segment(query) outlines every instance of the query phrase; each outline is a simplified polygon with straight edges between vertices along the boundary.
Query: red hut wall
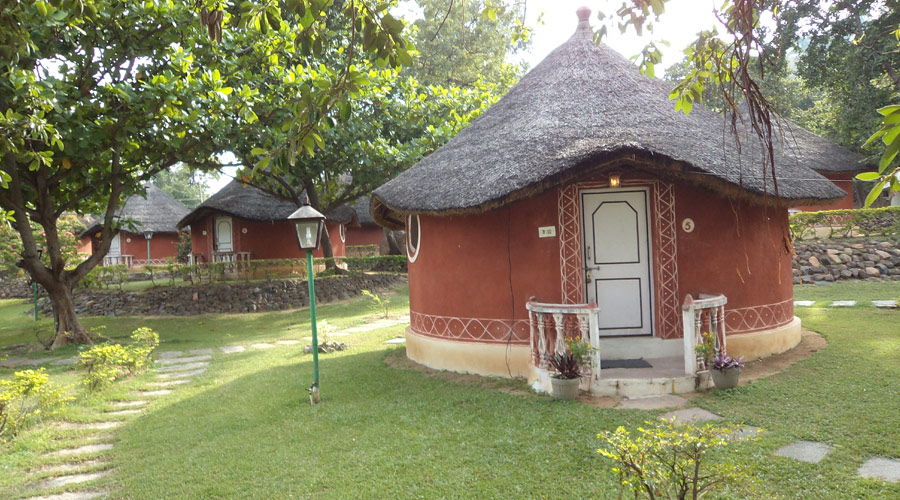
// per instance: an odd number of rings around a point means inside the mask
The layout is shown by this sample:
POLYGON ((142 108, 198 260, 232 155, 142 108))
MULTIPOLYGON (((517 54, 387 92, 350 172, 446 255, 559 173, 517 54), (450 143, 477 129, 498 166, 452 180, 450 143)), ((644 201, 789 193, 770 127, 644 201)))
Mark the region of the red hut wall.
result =
POLYGON ((836 173, 823 173, 822 175, 829 179, 846 192, 845 196, 839 200, 833 203, 825 205, 806 205, 793 207, 803 211, 816 211, 827 210, 850 209, 854 209, 853 178, 857 175, 853 172, 838 172, 836 173))
POLYGON ((383 235, 382 227, 376 226, 370 226, 357 227, 348 227, 346 230, 346 240, 345 244, 348 246, 380 245, 383 235))
MULTIPOLYGON (((526 343, 528 338, 525 303, 532 295, 542 302, 577 303, 585 300, 579 211, 570 209, 580 189, 606 188, 605 178, 577 184, 482 214, 446 217, 420 216, 421 241, 416 261, 409 264, 411 324, 418 334, 455 340, 526 343), (538 227, 556 226, 557 237, 538 238, 538 227)), ((662 338, 682 337, 680 305, 687 294, 722 293, 729 297, 725 321, 731 334, 745 333, 782 326, 793 320, 792 285, 786 210, 733 201, 699 187, 666 183, 649 179, 622 179, 634 186, 648 185, 652 196, 651 215, 656 335, 662 338), (685 217, 694 220, 693 232, 688 233, 681 228, 685 217)))
MULTIPOLYGON (((254 221, 232 217, 233 252, 249 252, 252 260, 260 260, 301 258, 306 256, 299 249, 293 223, 286 221, 268 222, 254 221)), ((203 261, 210 262, 214 249, 215 238, 214 233, 215 216, 209 216, 191 225, 192 254, 203 256, 203 261)), ((340 240, 339 224, 326 222, 326 229, 330 237, 334 256, 339 257, 345 256, 345 244, 340 240)), ((313 252, 314 257, 322 257, 322 249, 313 252)))
MULTIPOLYGON (((176 233, 154 233, 150 241, 150 258, 156 260, 162 260, 168 258, 175 258, 177 255, 177 245, 178 237, 176 233)), ((134 260, 143 263, 147 260, 147 241, 142 234, 137 234, 124 231, 120 231, 120 236, 121 254, 126 255, 132 255, 134 260)))

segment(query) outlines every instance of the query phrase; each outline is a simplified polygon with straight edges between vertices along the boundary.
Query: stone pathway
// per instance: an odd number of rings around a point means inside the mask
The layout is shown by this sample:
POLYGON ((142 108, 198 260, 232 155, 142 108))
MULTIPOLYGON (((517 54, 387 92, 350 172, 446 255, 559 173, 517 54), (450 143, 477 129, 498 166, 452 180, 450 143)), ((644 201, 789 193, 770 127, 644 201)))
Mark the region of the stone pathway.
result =
MULTIPOLYGON (((859 302, 854 300, 841 300, 833 301, 826 307, 853 307, 859 305, 870 305, 876 308, 884 308, 893 309, 898 308, 898 300, 891 299, 893 300, 875 300, 863 302, 859 302)), ((817 301, 807 300, 798 300, 793 302, 795 307, 811 307, 815 305, 817 301)))
MULTIPOLYGON (((53 451, 45 456, 57 458, 63 457, 67 462, 38 469, 34 472, 49 476, 32 485, 35 490, 49 490, 94 481, 109 475, 112 471, 102 457, 103 453, 114 448, 114 444, 106 441, 53 451), (86 461, 82 460, 83 456, 97 454, 98 458, 86 461)), ((191 382, 194 377, 203 373, 212 359, 212 349, 200 349, 187 352, 171 351, 158 353, 156 381, 147 383, 149 388, 178 386, 191 382)), ((143 414, 151 399, 172 394, 174 389, 152 389, 140 390, 131 393, 141 399, 110 402, 107 410, 101 414, 103 418, 112 418, 116 420, 105 420, 87 423, 63 422, 54 426, 61 431, 98 431, 115 429, 136 415, 143 414)), ((107 495, 105 491, 84 491, 32 497, 26 500, 85 500, 107 495)), ((88 440, 108 441, 112 435, 87 436, 88 440)))
POLYGON ((800 461, 810 463, 819 463, 833 448, 832 446, 822 443, 811 441, 797 441, 776 450, 775 455, 794 459, 800 461))
POLYGON ((895 460, 883 458, 872 458, 863 463, 856 473, 863 478, 873 478, 891 482, 896 482, 900 481, 900 460, 895 460))

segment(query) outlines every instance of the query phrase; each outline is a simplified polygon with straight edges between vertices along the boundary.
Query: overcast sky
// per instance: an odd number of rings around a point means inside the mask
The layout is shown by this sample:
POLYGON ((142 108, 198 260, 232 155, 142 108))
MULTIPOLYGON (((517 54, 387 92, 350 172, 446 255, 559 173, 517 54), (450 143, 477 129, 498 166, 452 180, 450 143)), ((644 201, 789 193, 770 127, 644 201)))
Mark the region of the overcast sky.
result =
MULTIPOLYGON (((658 68, 657 76, 662 76, 662 69, 683 59, 683 49, 696 38, 696 32, 713 27, 716 22, 713 12, 714 0, 670 0, 667 4, 665 13, 655 25, 652 34, 645 33, 643 37, 637 37, 631 29, 625 36, 616 29, 609 30, 604 42, 625 56, 630 57, 639 52, 649 40, 664 40, 670 43, 670 47, 662 47, 663 53, 662 68, 658 68)), ((596 16, 598 9, 609 15, 622 5, 622 0, 609 0, 589 2, 582 0, 527 0, 527 23, 533 27, 531 51, 517 56, 534 67, 554 49, 563 43, 574 33, 577 23, 576 9, 584 4, 592 9, 591 23, 596 27, 598 23, 596 16), (540 12, 544 13, 541 24, 535 24, 540 12)), ((230 181, 235 169, 231 168, 218 179, 210 182, 210 194, 214 193, 230 181)))

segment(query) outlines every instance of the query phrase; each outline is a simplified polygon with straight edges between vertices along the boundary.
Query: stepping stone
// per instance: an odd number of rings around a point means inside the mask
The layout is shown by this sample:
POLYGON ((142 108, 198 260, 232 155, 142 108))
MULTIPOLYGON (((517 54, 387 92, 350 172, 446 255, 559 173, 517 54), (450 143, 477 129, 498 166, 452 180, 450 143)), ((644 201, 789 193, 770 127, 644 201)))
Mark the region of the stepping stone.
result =
POLYGON ((794 306, 797 307, 810 307, 814 305, 816 301, 807 301, 803 300, 805 301, 794 301, 794 306))
POLYGON ((850 300, 845 300, 841 301, 833 301, 830 305, 830 307, 852 307, 856 305, 856 301, 850 300))
POLYGON ((299 340, 280 340, 276 342, 276 344, 281 345, 296 345, 301 343, 301 341, 299 340))
POLYGON ((183 371, 192 370, 200 368, 204 368, 209 366, 209 362, 201 361, 202 362, 197 362, 165 366, 157 368, 158 372, 168 372, 183 371))
POLYGON ((228 354, 243 352, 247 349, 241 346, 223 346, 219 348, 223 353, 228 354))
POLYGON ((253 343, 255 344, 251 344, 251 347, 257 349, 268 349, 273 348, 276 346, 275 345, 268 343, 253 343))
POLYGON ((867 478, 875 478, 890 482, 896 482, 900 481, 900 460, 894 460, 883 458, 872 458, 863 463, 857 471, 859 476, 867 478))
POLYGON ((762 434, 762 432, 759 428, 752 426, 743 426, 731 434, 731 440, 739 440, 751 438, 755 437, 762 434))
POLYGON ((207 370, 204 368, 191 371, 181 371, 177 372, 165 373, 157 375, 157 378, 162 379, 184 378, 188 378, 203 374, 207 370))
POLYGON ((872 303, 875 307, 880 308, 898 308, 898 300, 873 300, 872 303))
POLYGON ((171 380, 159 382, 151 382, 147 383, 148 386, 153 387, 157 387, 161 388, 170 387, 186 384, 192 382, 192 378, 181 379, 171 380))
POLYGON ((40 468, 35 471, 48 474, 57 474, 77 471, 85 468, 104 465, 107 465, 107 462, 98 460, 89 460, 84 462, 74 463, 67 463, 40 468))
POLYGON ((396 339, 391 339, 384 342, 386 344, 405 344, 407 339, 403 338, 394 338, 396 339))
POLYGON ((694 407, 670 412, 660 415, 660 418, 669 420, 674 418, 677 425, 678 424, 703 422, 722 418, 720 416, 701 408, 694 407))
POLYGON ((184 353, 181 351, 166 351, 157 353, 157 359, 166 359, 182 357, 184 353))
POLYGON ((117 401, 110 404, 114 407, 125 408, 143 406, 147 404, 147 401, 143 400, 134 400, 130 401, 117 401))
POLYGON ((621 408, 647 410, 655 410, 664 408, 681 407, 687 404, 687 400, 682 397, 674 395, 662 395, 628 399, 623 400, 619 406, 621 408))
POLYGON ((99 444, 89 445, 73 448, 63 449, 53 453, 50 455, 59 456, 67 456, 80 454, 93 453, 103 451, 107 451, 113 448, 113 444, 106 443, 104 444, 99 444))
POLYGON ((114 416, 123 416, 130 415, 139 414, 144 411, 140 409, 125 409, 127 410, 122 410, 106 412, 105 415, 114 416))
POLYGON ((778 456, 792 458, 799 461, 810 463, 818 463, 831 451, 832 446, 822 443, 810 441, 798 441, 776 450, 775 454, 778 456))
POLYGON ((199 356, 187 357, 175 358, 171 358, 158 360, 155 362, 159 365, 171 365, 191 363, 203 361, 208 361, 213 358, 209 355, 201 355, 199 356))
POLYGON ((98 479, 109 474, 109 470, 89 473, 62 476, 44 481, 39 484, 37 488, 44 489, 48 489, 73 484, 81 483, 98 479))
POLYGON ((146 391, 139 391, 134 394, 144 397, 156 397, 161 396, 168 395, 173 393, 173 391, 168 389, 160 389, 162 390, 146 391))
POLYGON ((68 492, 66 493, 44 496, 31 497, 24 500, 89 500, 108 494, 105 492, 68 492))
POLYGON ((55 426, 55 428, 63 430, 104 430, 113 429, 122 425, 122 421, 106 421, 104 422, 83 423, 69 422, 63 422, 55 426))
POLYGON ((213 349, 209 348, 204 348, 202 349, 197 349, 189 350, 188 352, 193 355, 210 355, 213 353, 213 349))
POLYGON ((54 366, 65 366, 78 364, 79 360, 76 356, 72 358, 66 358, 55 361, 51 363, 54 366))

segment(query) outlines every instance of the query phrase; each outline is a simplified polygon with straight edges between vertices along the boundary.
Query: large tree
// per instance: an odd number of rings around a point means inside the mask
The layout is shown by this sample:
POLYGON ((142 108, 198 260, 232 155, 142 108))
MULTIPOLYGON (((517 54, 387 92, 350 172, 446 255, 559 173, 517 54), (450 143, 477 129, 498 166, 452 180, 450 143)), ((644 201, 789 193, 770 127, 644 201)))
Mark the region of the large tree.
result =
POLYGON ((373 53, 379 65, 392 66, 408 60, 408 44, 402 37, 403 23, 389 15, 390 2, 370 1, 343 2, 293 0, 284 4, 295 23, 287 25, 277 2, 247 2, 226 12, 213 1, 67 0, 5 3, 0 11, 0 206, 10 216, 24 246, 19 265, 48 291, 56 318, 55 346, 91 340, 75 314, 72 298, 73 286, 103 259, 118 228, 115 213, 125 198, 141 191, 143 182, 180 161, 202 168, 217 166, 212 154, 224 150, 227 142, 222 134, 236 117, 246 124, 258 119, 251 110, 253 100, 262 98, 253 75, 220 71, 252 48, 241 33, 256 33, 261 44, 289 44, 306 58, 285 69, 276 57, 266 60, 266 68, 277 68, 298 84, 298 91, 284 100, 283 106, 295 112, 280 125, 288 139, 270 154, 301 149, 320 128, 322 118, 351 91, 366 83, 354 66, 355 54, 373 53), (67 211, 100 213, 104 220, 99 250, 81 263, 68 262, 61 249, 57 220, 67 211), (332 43, 340 43, 343 57, 333 65, 318 64, 314 56, 332 43), (37 223, 46 235, 45 260, 38 259, 38 246, 30 224, 37 223), (332 41, 336 21, 347 35, 332 41))
POLYGON ((422 14, 413 22, 414 30, 411 38, 417 50, 418 54, 413 63, 404 73, 414 77, 424 85, 440 85, 446 87, 473 87, 478 81, 497 82, 507 80, 509 73, 521 76, 525 69, 524 63, 514 64, 510 62, 512 56, 530 48, 530 30, 524 23, 526 0, 510 0, 495 2, 480 0, 415 0, 422 14))

